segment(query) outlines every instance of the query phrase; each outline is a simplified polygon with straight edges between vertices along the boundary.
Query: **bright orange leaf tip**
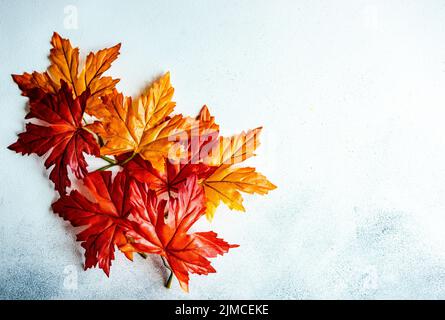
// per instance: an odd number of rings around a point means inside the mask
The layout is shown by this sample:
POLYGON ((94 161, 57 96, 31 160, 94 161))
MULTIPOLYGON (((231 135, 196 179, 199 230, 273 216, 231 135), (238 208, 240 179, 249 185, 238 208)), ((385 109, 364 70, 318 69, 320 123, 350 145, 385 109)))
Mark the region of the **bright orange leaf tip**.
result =
POLYGON ((219 125, 215 123, 215 117, 210 114, 209 108, 205 104, 201 109, 196 119, 201 122, 201 126, 206 127, 207 132, 214 132, 219 134, 219 125))
POLYGON ((95 53, 90 52, 86 58, 85 64, 79 72, 79 48, 73 48, 69 40, 63 38, 55 31, 51 40, 51 47, 49 58, 51 63, 47 71, 40 73, 39 72, 25 73, 21 75, 12 75, 13 79, 22 91, 22 95, 29 97, 33 89, 38 88, 44 92, 55 94, 59 89, 62 81, 66 82, 72 90, 74 97, 79 96, 89 88, 90 96, 87 102, 86 112, 90 113, 100 101, 99 97, 112 91, 119 79, 113 79, 110 77, 104 77, 103 73, 109 69, 112 63, 118 56, 121 45, 120 43, 112 47, 100 50, 95 53))
POLYGON ((138 183, 137 192, 135 198, 135 209, 128 218, 132 224, 132 228, 125 233, 132 246, 127 250, 160 255, 166 259, 172 272, 178 280, 182 289, 188 293, 189 273, 204 275, 216 272, 208 259, 228 252, 230 248, 238 247, 238 245, 229 244, 220 238, 213 232, 201 232, 189 233, 189 230, 200 217, 205 214, 204 195, 202 188, 198 185, 196 177, 190 177, 180 186, 177 198, 170 198, 168 202, 157 197, 156 193, 148 189, 147 185, 138 183))

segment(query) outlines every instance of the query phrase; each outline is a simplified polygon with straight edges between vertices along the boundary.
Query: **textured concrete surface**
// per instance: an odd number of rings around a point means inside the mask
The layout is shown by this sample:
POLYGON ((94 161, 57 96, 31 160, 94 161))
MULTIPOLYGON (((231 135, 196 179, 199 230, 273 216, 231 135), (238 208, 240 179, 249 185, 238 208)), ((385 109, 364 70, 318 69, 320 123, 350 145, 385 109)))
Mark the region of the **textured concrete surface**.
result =
POLYGON ((359 1, 131 1, 12 1, 0 0, 0 178, 0 299, 74 299, 277 298, 291 299, 318 298, 445 298, 445 129, 445 3, 441 1, 359 1), (22 157, 5 149, 23 128, 25 100, 11 80, 10 73, 46 69, 50 37, 54 30, 67 37, 84 52, 123 42, 121 55, 109 74, 122 79, 117 88, 135 96, 145 84, 164 71, 171 70, 179 113, 196 114, 203 103, 207 103, 227 135, 260 125, 264 126, 263 143, 256 158, 248 161, 280 187, 267 197, 245 196, 247 213, 242 214, 220 207, 214 223, 200 222, 199 230, 214 229, 227 240, 242 246, 213 261, 218 273, 206 277, 191 276, 191 294, 183 294, 177 284, 170 291, 161 286, 166 276, 158 259, 127 261, 119 254, 108 279, 101 270, 82 271, 82 249, 75 241, 74 230, 48 210, 56 196, 38 157, 22 157), (71 15, 75 10, 78 18, 77 29, 66 29, 74 26, 71 15))

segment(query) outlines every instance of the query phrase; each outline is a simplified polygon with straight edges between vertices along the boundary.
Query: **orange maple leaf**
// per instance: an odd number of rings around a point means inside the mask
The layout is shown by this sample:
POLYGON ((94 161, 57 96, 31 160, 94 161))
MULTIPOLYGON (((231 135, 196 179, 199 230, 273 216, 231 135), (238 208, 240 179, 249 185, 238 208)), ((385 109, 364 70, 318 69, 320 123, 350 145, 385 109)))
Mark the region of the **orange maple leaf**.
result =
POLYGON ((169 117, 170 113, 174 110, 175 104, 172 100, 174 90, 170 82, 170 74, 166 73, 149 87, 144 93, 134 100, 130 97, 125 97, 115 90, 110 94, 102 97, 102 104, 95 109, 93 115, 99 119, 101 123, 96 123, 90 126, 90 129, 97 133, 103 140, 105 144, 101 149, 101 154, 116 156, 128 153, 133 157, 138 154, 144 159, 150 161, 153 166, 161 172, 165 167, 165 158, 172 160, 181 156, 181 146, 185 147, 192 138, 192 135, 199 135, 202 130, 215 125, 210 121, 201 121, 188 117, 184 117, 180 114, 169 117), (176 144, 177 148, 172 148, 176 144))
POLYGON ((68 84, 73 92, 74 97, 80 96, 87 88, 90 92, 90 96, 87 102, 86 112, 91 114, 99 100, 100 96, 111 92, 115 85, 120 80, 109 77, 102 77, 103 73, 110 68, 111 64, 119 55, 120 43, 110 48, 102 49, 95 53, 91 52, 88 55, 84 66, 79 74, 79 48, 73 48, 69 40, 61 37, 58 33, 54 32, 51 42, 52 46, 49 57, 51 63, 47 71, 40 73, 39 72, 25 73, 21 75, 12 75, 13 79, 22 91, 22 95, 29 97, 32 93, 33 89, 38 88, 47 93, 57 93, 61 85, 61 79, 68 84))

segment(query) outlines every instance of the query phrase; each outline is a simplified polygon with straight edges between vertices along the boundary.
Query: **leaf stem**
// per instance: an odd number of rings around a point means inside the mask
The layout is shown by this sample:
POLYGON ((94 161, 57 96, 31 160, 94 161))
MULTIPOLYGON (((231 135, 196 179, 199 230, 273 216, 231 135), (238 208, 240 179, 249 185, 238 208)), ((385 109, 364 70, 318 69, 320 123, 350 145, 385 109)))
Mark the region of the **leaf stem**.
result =
POLYGON ((147 257, 147 254, 141 252, 138 253, 143 259, 147 259, 148 255, 147 257))
POLYGON ((165 285, 166 288, 170 289, 171 287, 172 282, 173 278, 173 273, 170 269, 170 274, 168 279, 165 285))
POLYGON ((98 169, 95 171, 103 171, 107 169, 117 165, 117 163, 111 163, 98 169))
POLYGON ((170 270, 170 274, 165 284, 165 287, 169 289, 171 288, 171 286, 173 278, 173 272, 171 268, 169 267, 164 258, 164 257, 161 256, 162 261, 165 267, 169 270, 170 270))
POLYGON ((114 160, 104 155, 100 156, 101 158, 111 164, 112 162, 112 164, 116 164, 117 162, 114 160))
POLYGON ((133 152, 133 154, 128 158, 121 163, 120 164, 120 165, 124 165, 135 157, 137 153, 133 152))
POLYGON ((122 162, 118 162, 113 160, 112 159, 105 156, 101 156, 101 158, 108 162, 109 162, 109 164, 98 169, 95 171, 103 171, 114 166, 119 165, 123 166, 137 155, 138 154, 134 152, 130 157, 126 159, 122 162))

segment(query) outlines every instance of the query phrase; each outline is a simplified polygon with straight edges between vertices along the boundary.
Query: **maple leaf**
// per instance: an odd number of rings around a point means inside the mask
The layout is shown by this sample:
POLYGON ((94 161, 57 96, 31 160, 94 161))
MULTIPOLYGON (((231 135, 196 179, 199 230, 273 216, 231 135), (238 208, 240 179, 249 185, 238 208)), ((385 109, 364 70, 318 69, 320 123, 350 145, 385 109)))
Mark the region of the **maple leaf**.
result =
POLYGON ((166 159, 164 171, 159 171, 154 168, 149 161, 143 159, 139 156, 135 156, 132 160, 125 164, 125 168, 131 176, 140 182, 147 184, 148 188, 155 191, 158 196, 166 193, 170 196, 175 196, 178 192, 179 187, 191 176, 195 176, 199 179, 203 179, 211 175, 217 168, 201 163, 193 164, 189 162, 185 163, 175 163, 166 159))
POLYGON ((22 95, 29 97, 33 89, 38 88, 47 93, 51 93, 55 94, 60 88, 61 81, 67 82, 73 91, 74 97, 80 96, 85 91, 89 88, 90 94, 86 109, 87 113, 91 113, 99 102, 100 95, 109 94, 119 80, 108 77, 102 77, 103 73, 110 68, 111 64, 118 56, 121 44, 120 43, 110 48, 102 49, 95 53, 90 52, 86 59, 85 65, 79 74, 79 48, 73 48, 68 39, 63 39, 59 34, 55 32, 51 40, 52 49, 51 47, 49 58, 51 63, 46 72, 40 73, 36 72, 19 75, 12 75, 13 79, 22 91, 22 95))
POLYGON ((255 155, 254 152, 259 145, 259 135, 262 128, 257 128, 231 137, 219 137, 219 139, 212 149, 208 157, 205 158, 205 163, 217 167, 210 175, 201 181, 206 197, 206 216, 210 222, 213 219, 215 211, 221 201, 227 205, 230 209, 241 211, 245 211, 243 204, 243 200, 240 191, 252 194, 255 193, 263 195, 276 188, 265 176, 255 171, 255 168, 236 168, 231 165, 239 163, 255 155))
POLYGON ((99 147, 93 135, 82 127, 82 119, 85 107, 89 94, 88 90, 74 100, 71 90, 62 79, 61 89, 55 94, 45 93, 40 89, 36 88, 30 92, 30 111, 26 117, 41 120, 41 124, 30 123, 26 124, 26 131, 18 135, 18 140, 7 148, 23 154, 29 154, 34 153, 40 156, 50 153, 45 162, 46 169, 54 165, 49 177, 55 183, 55 187, 61 194, 65 193, 66 188, 71 185, 68 175, 67 166, 69 166, 77 178, 82 178, 87 172, 87 164, 83 153, 99 156, 99 147))
POLYGON ((186 118, 181 115, 176 115, 170 118, 167 116, 173 111, 175 103, 171 101, 174 90, 170 83, 170 76, 167 72, 134 102, 130 97, 125 97, 116 91, 102 98, 102 105, 95 110, 94 115, 101 121, 100 125, 93 125, 89 127, 98 134, 105 141, 105 145, 101 148, 101 155, 119 155, 130 152, 134 155, 139 154, 142 158, 150 161, 155 168, 162 170, 164 166, 164 158, 177 156, 171 149, 173 145, 181 140, 188 141, 189 135, 199 124, 197 120, 186 118))
POLYGON ((159 254, 167 260, 172 272, 178 280, 182 289, 188 293, 189 273, 204 275, 216 272, 207 258, 212 258, 227 253, 230 248, 234 248, 238 246, 229 244, 223 240, 218 238, 215 232, 203 232, 187 233, 192 226, 205 212, 203 189, 197 183, 196 177, 191 177, 179 188, 178 198, 170 198, 168 202, 164 200, 158 201, 155 191, 149 190, 145 184, 138 184, 139 195, 133 198, 137 201, 134 212, 127 218, 132 222, 133 228, 125 233, 131 243, 133 250, 150 254, 159 254))
POLYGON ((132 251, 128 249, 129 245, 124 234, 130 226, 126 219, 130 212, 132 207, 131 203, 133 180, 123 172, 119 172, 113 181, 111 171, 97 171, 87 175, 83 180, 85 190, 82 194, 77 190, 72 190, 69 195, 64 195, 52 205, 53 211, 58 214, 65 220, 69 221, 74 227, 86 227, 77 235, 77 239, 85 250, 85 270, 98 265, 109 277, 111 263, 114 258, 115 246, 127 248, 126 255, 132 261, 132 251))
POLYGON ((227 205, 231 209, 242 211, 246 211, 242 203, 243 201, 240 191, 251 194, 258 194, 263 195, 276 188, 265 176, 255 171, 255 168, 245 167, 236 168, 229 165, 221 165, 207 178, 202 182, 205 192, 207 203, 207 219, 212 220, 215 211, 221 201, 227 205))
POLYGON ((260 144, 259 138, 262 128, 260 127, 255 129, 241 132, 240 134, 229 137, 219 137, 218 142, 214 145, 210 151, 208 156, 204 161, 210 165, 215 165, 219 166, 223 164, 234 164, 239 163, 255 155, 254 152, 260 144))

